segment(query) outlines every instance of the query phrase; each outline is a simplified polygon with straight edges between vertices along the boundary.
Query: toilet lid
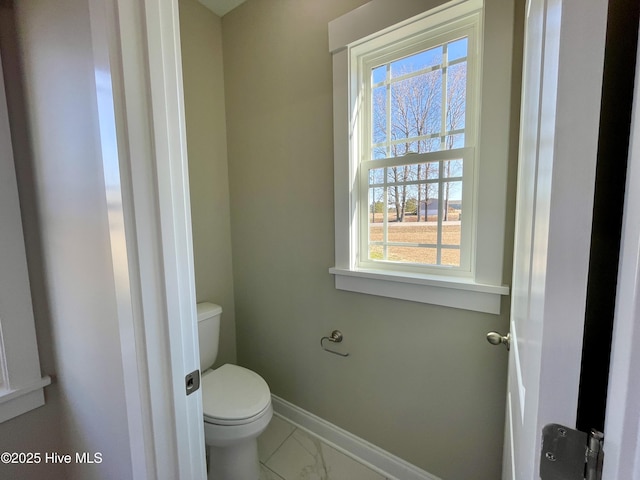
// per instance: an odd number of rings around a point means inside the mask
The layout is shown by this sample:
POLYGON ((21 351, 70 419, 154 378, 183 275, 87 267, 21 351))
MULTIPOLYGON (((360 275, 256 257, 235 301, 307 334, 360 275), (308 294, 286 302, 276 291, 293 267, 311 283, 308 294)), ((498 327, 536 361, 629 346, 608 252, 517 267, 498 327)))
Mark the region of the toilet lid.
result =
POLYGON ((270 393, 268 385, 261 376, 254 372, 245 368, 230 364, 226 364, 203 375, 201 384, 202 390, 204 417, 211 419, 215 424, 215 420, 229 421, 246 419, 261 413, 270 403, 270 393))

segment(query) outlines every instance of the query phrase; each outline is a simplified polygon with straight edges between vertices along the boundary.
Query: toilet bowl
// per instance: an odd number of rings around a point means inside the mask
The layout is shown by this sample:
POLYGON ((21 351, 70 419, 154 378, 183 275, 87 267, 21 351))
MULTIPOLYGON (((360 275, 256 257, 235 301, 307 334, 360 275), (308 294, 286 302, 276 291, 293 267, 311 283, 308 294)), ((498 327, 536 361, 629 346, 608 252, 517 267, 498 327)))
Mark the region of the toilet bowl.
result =
POLYGON ((213 364, 217 355, 221 307, 210 303, 200 303, 198 307, 198 320, 201 368, 203 372, 201 381, 204 421, 205 442, 209 461, 208 480, 259 480, 259 464, 257 448, 257 438, 266 428, 272 417, 271 397, 268 385, 260 375, 246 368, 230 364, 226 364, 216 369, 206 369, 213 364))

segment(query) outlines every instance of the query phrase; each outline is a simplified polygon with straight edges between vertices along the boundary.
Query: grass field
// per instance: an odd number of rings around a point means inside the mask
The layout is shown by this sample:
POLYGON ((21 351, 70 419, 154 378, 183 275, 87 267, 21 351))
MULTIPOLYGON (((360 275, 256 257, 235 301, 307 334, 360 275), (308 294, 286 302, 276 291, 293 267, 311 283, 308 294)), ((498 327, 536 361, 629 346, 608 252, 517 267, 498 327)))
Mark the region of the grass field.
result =
MULTIPOLYGON (((426 222, 412 222, 388 223, 388 241, 410 243, 437 244, 437 225, 432 222, 426 222)), ((437 264, 437 252, 435 248, 389 246, 387 252, 388 260, 415 263, 437 264)), ((455 245, 460 245, 461 228, 458 222, 454 224, 445 224, 442 228, 442 244, 455 245)), ((441 265, 460 265, 460 249, 441 249, 441 265)), ((383 231, 382 224, 370 224, 370 241, 383 241, 383 231)), ((371 259, 383 259, 383 246, 371 246, 369 254, 371 259)))

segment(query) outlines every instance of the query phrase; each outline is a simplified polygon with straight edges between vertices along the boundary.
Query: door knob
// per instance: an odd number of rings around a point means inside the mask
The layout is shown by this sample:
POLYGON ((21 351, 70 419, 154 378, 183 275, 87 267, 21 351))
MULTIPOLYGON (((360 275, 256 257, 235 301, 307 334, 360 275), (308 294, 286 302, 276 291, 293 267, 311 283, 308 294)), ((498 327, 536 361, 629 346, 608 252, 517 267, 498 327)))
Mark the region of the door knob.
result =
POLYGON ((486 337, 488 342, 494 345, 504 344, 509 351, 510 349, 510 333, 508 333, 504 336, 497 332, 493 331, 488 333, 486 337))

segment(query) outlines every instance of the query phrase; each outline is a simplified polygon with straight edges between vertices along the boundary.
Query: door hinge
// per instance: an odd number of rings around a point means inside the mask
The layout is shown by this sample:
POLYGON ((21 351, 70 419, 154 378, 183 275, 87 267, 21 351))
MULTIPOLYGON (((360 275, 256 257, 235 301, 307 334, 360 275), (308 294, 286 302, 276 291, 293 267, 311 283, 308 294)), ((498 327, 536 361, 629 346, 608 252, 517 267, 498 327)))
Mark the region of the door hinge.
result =
POLYGON ((603 450, 602 450, 604 434, 596 430, 592 430, 589 434, 557 424, 550 424, 543 427, 542 438, 542 451, 540 465, 540 479, 545 480, 601 480, 602 476, 603 450))

